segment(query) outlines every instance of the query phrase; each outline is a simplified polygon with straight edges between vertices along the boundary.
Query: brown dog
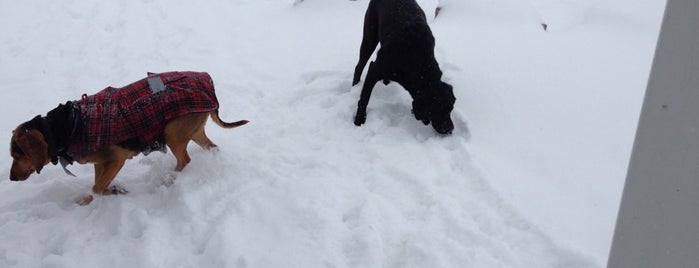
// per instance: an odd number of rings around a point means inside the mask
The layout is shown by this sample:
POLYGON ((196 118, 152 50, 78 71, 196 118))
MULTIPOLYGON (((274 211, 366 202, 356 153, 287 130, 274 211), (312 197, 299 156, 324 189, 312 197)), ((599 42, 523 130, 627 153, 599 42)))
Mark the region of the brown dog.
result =
MULTIPOLYGON (((217 146, 206 136, 204 127, 209 115, 216 124, 224 128, 233 128, 247 124, 247 119, 227 124, 218 117, 218 103, 214 91, 213 82, 208 74, 196 72, 170 72, 150 75, 146 78, 121 88, 109 87, 92 96, 83 95, 81 100, 67 102, 48 112, 45 117, 38 116, 18 126, 13 132, 11 143, 11 155, 13 159, 10 177, 12 181, 24 181, 34 172, 40 173, 44 165, 61 163, 64 167, 74 161, 82 164, 93 163, 95 168, 95 182, 92 190, 95 194, 104 195, 126 193, 126 191, 109 185, 127 160, 140 153, 146 155, 155 150, 165 152, 165 145, 170 148, 177 161, 175 171, 180 171, 191 161, 187 151, 187 145, 191 139, 204 149, 211 149, 217 146)), ((93 199, 90 194, 80 201, 81 205, 89 204, 93 199)))

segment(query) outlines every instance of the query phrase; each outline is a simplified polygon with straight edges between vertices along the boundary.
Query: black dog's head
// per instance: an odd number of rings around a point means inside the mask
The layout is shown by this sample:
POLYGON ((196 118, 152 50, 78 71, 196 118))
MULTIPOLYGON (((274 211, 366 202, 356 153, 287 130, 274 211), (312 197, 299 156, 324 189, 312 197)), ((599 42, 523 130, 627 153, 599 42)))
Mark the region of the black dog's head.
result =
POLYGON ((436 87, 427 90, 428 94, 424 98, 413 100, 413 112, 416 119, 421 121, 426 125, 431 122, 434 129, 441 134, 451 134, 453 130, 454 126, 450 116, 452 110, 456 99, 455 99, 452 86, 446 83, 440 81, 436 87))

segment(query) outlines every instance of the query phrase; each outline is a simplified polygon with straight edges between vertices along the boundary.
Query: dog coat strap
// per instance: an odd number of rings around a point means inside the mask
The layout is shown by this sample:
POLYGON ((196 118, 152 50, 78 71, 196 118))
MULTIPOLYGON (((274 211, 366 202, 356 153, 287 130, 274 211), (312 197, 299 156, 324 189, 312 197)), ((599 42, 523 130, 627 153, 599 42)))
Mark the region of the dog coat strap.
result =
POLYGON ((63 157, 60 157, 59 155, 58 159, 65 173, 71 176, 76 177, 78 177, 72 173, 72 172, 68 170, 66 166, 70 164, 72 164, 71 161, 63 157))

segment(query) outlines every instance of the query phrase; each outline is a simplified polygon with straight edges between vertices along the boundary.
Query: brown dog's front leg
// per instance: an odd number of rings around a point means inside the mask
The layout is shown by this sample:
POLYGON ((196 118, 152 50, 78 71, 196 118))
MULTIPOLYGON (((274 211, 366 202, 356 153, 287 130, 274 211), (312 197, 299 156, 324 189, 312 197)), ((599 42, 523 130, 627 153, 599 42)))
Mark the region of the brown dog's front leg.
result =
MULTIPOLYGON (((109 187, 111 182, 124 164, 125 160, 117 160, 103 163, 94 163, 95 175, 95 183, 92 189, 93 193, 100 195, 123 194, 127 192, 123 189, 121 190, 113 189, 109 187)), ((78 204, 81 206, 89 205, 94 199, 93 195, 88 194, 78 201, 78 204)))
MULTIPOLYGON (((116 187, 109 187, 112 181, 123 166, 126 160, 136 155, 138 152, 131 151, 116 145, 114 145, 106 149, 79 159, 77 162, 83 164, 90 163, 94 163, 95 175, 95 182, 91 192, 99 195, 122 194, 128 193, 126 190, 116 187)), ((93 195, 88 195, 77 202, 81 205, 88 205, 93 199, 93 195)))
POLYGON ((125 162, 125 159, 116 159, 111 161, 102 163, 95 163, 94 167, 95 169, 95 183, 92 190, 95 193, 101 195, 107 195, 114 194, 123 193, 123 191, 115 191, 109 188, 109 186, 112 181, 123 166, 125 162))

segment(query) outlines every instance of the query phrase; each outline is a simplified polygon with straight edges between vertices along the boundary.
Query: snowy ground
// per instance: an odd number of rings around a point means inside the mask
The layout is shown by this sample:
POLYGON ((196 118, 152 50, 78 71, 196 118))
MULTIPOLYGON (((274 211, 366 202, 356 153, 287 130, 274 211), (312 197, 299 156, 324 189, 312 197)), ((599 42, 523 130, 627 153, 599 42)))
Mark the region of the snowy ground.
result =
MULTIPOLYGON (((100 197, 85 208, 73 203, 93 186, 91 166, 71 166, 78 179, 66 176, 59 167, 51 166, 23 183, 0 180, 0 267, 574 267, 601 267, 605 265, 631 146, 665 1, 599 0, 441 0, 442 11, 431 25, 437 40, 436 55, 458 99, 454 111, 455 135, 442 138, 412 118, 408 94, 395 84, 377 86, 369 107, 367 123, 359 128, 351 124, 360 88, 349 86, 358 55, 363 15, 368 1, 307 0, 295 5, 293 0, 129 1, 18 1, 0 0, 0 94, 5 101, 0 123, 6 136, 20 123, 85 93, 92 94, 107 86, 121 86, 143 77, 147 71, 193 70, 210 72, 216 82, 223 120, 249 119, 252 123, 234 130, 223 130, 211 123, 206 130, 222 151, 211 154, 191 145, 192 163, 180 174, 173 173, 174 156, 156 153, 129 161, 115 181, 131 190, 126 196, 100 197), (177 177, 172 187, 163 185, 170 177, 177 177)), ((10 154, 1 154, 1 175, 9 177, 10 154)), ((424 7, 435 7, 438 0, 421 0, 424 7)))

